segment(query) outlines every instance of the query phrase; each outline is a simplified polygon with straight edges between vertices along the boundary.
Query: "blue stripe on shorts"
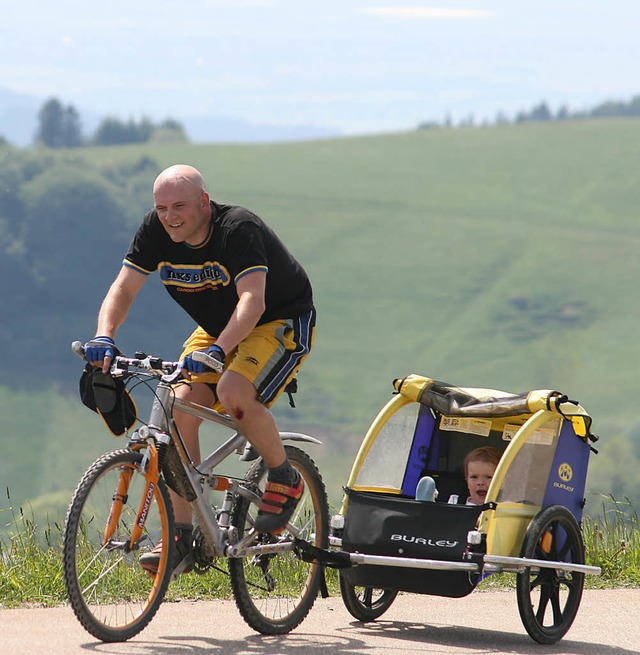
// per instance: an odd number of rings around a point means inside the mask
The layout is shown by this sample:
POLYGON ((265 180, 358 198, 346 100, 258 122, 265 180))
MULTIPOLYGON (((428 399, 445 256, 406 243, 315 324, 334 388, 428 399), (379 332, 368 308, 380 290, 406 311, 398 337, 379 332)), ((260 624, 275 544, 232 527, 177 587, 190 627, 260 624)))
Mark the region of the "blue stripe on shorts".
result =
POLYGON ((302 358, 309 353, 311 346, 311 341, 313 333, 313 328, 315 324, 315 308, 307 314, 291 320, 294 333, 294 339, 297 344, 297 348, 292 351, 286 351, 280 365, 273 376, 269 376, 257 390, 261 398, 263 403, 268 404, 279 391, 294 371, 299 365, 302 358))

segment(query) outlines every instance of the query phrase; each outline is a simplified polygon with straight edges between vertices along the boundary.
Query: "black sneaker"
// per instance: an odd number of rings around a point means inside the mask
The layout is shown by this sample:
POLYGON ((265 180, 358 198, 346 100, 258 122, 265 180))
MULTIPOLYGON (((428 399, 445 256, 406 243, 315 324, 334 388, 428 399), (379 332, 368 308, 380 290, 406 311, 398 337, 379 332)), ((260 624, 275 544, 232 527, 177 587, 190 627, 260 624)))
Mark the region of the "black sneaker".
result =
POLYGON ((278 534, 284 529, 293 514, 304 491, 304 483, 302 477, 298 474, 298 482, 292 486, 268 481, 263 494, 255 524, 257 532, 267 532, 273 534, 278 534))
MULTIPOLYGON (((173 571, 172 575, 177 575, 190 572, 193 567, 193 559, 191 541, 184 539, 179 535, 174 536, 175 541, 173 571)), ((159 541, 155 548, 149 552, 144 554, 139 558, 139 562, 143 569, 152 574, 156 574, 159 566, 162 550, 162 541, 159 541)))

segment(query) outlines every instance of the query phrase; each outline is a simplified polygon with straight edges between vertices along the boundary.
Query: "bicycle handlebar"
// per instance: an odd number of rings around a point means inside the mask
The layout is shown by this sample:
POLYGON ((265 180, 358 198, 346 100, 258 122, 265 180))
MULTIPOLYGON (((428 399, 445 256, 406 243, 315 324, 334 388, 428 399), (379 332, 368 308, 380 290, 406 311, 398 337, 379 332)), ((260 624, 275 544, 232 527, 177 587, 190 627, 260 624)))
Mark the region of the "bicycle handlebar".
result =
MULTIPOLYGON (((131 368, 143 370, 155 377, 163 378, 166 382, 174 382, 180 377, 184 362, 166 360, 153 356, 149 356, 141 353, 139 357, 130 358, 120 355, 115 356, 110 368, 110 374, 114 377, 120 377, 131 368)), ((222 372, 223 364, 204 352, 198 351, 192 354, 195 361, 200 361, 210 368, 217 372, 222 372)), ((85 352, 83 344, 79 341, 74 341, 71 345, 72 351, 81 358, 85 359, 85 352)))

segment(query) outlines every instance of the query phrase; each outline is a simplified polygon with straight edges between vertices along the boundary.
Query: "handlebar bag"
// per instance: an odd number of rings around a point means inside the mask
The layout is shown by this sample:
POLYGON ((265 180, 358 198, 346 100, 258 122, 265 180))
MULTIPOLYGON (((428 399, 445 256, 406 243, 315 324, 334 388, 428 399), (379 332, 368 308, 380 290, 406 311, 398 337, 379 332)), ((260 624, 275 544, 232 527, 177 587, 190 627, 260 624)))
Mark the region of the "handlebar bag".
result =
POLYGON ((137 408, 133 399, 126 388, 123 380, 104 373, 96 367, 86 364, 79 382, 79 392, 83 404, 92 410, 98 413, 114 436, 121 436, 134 424, 137 418, 137 408))

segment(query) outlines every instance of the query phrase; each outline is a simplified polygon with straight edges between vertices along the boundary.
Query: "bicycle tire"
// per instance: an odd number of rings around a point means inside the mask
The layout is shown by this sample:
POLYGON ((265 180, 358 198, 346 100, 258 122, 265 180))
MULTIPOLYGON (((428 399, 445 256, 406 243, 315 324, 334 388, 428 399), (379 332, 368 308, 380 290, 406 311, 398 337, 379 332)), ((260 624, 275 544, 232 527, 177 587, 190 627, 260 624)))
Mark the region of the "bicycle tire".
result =
MULTIPOLYGON (((247 624, 259 633, 270 635, 276 635, 288 633, 300 624, 308 614, 316 599, 324 572, 320 565, 307 563, 298 558, 292 551, 275 554, 229 559, 229 570, 232 590, 238 610, 247 624)), ((325 487, 319 472, 312 459, 304 451, 292 446, 285 446, 290 461, 304 479, 305 491, 290 522, 301 530, 300 537, 321 548, 328 548, 329 512, 325 487)), ((238 497, 232 513, 232 524, 238 528, 240 538, 251 528, 257 513, 257 506, 246 499, 238 497)), ((252 466, 244 478, 250 486, 264 486, 267 470, 260 458, 252 466)), ((276 537, 270 534, 257 534, 256 544, 265 544, 294 538, 286 531, 276 537)))
POLYGON ((144 629, 156 613, 164 598, 171 577, 174 546, 174 515, 167 487, 161 478, 152 494, 142 537, 134 550, 127 547, 145 488, 145 477, 138 472, 143 454, 129 449, 122 449, 104 455, 94 462, 81 479, 75 491, 66 516, 63 546, 63 570, 65 586, 70 604, 81 625, 93 636, 104 642, 118 642, 127 640, 144 629), (163 545, 158 572, 154 575, 145 571, 139 564, 140 555, 153 549, 160 540, 163 545), (110 514, 116 506, 116 492, 122 500, 122 510, 112 535, 105 544, 108 521, 117 514, 110 514))
MULTIPOLYGON (((572 572, 563 573, 555 569, 541 568, 535 573, 528 568, 517 575, 516 588, 519 612, 526 631, 537 642, 543 644, 553 644, 563 637, 571 626, 579 608, 584 584, 584 573, 572 572)), ((555 505, 542 510, 530 523, 524 539, 521 553, 523 558, 529 558, 578 564, 584 564, 585 556, 584 545, 579 525, 571 512, 563 506, 555 505)))
POLYGON ((393 603, 399 591, 392 589, 380 589, 371 587, 357 586, 349 583, 340 574, 340 589, 342 598, 346 608, 353 617, 362 622, 370 622, 375 620, 382 616, 390 607, 393 603))

